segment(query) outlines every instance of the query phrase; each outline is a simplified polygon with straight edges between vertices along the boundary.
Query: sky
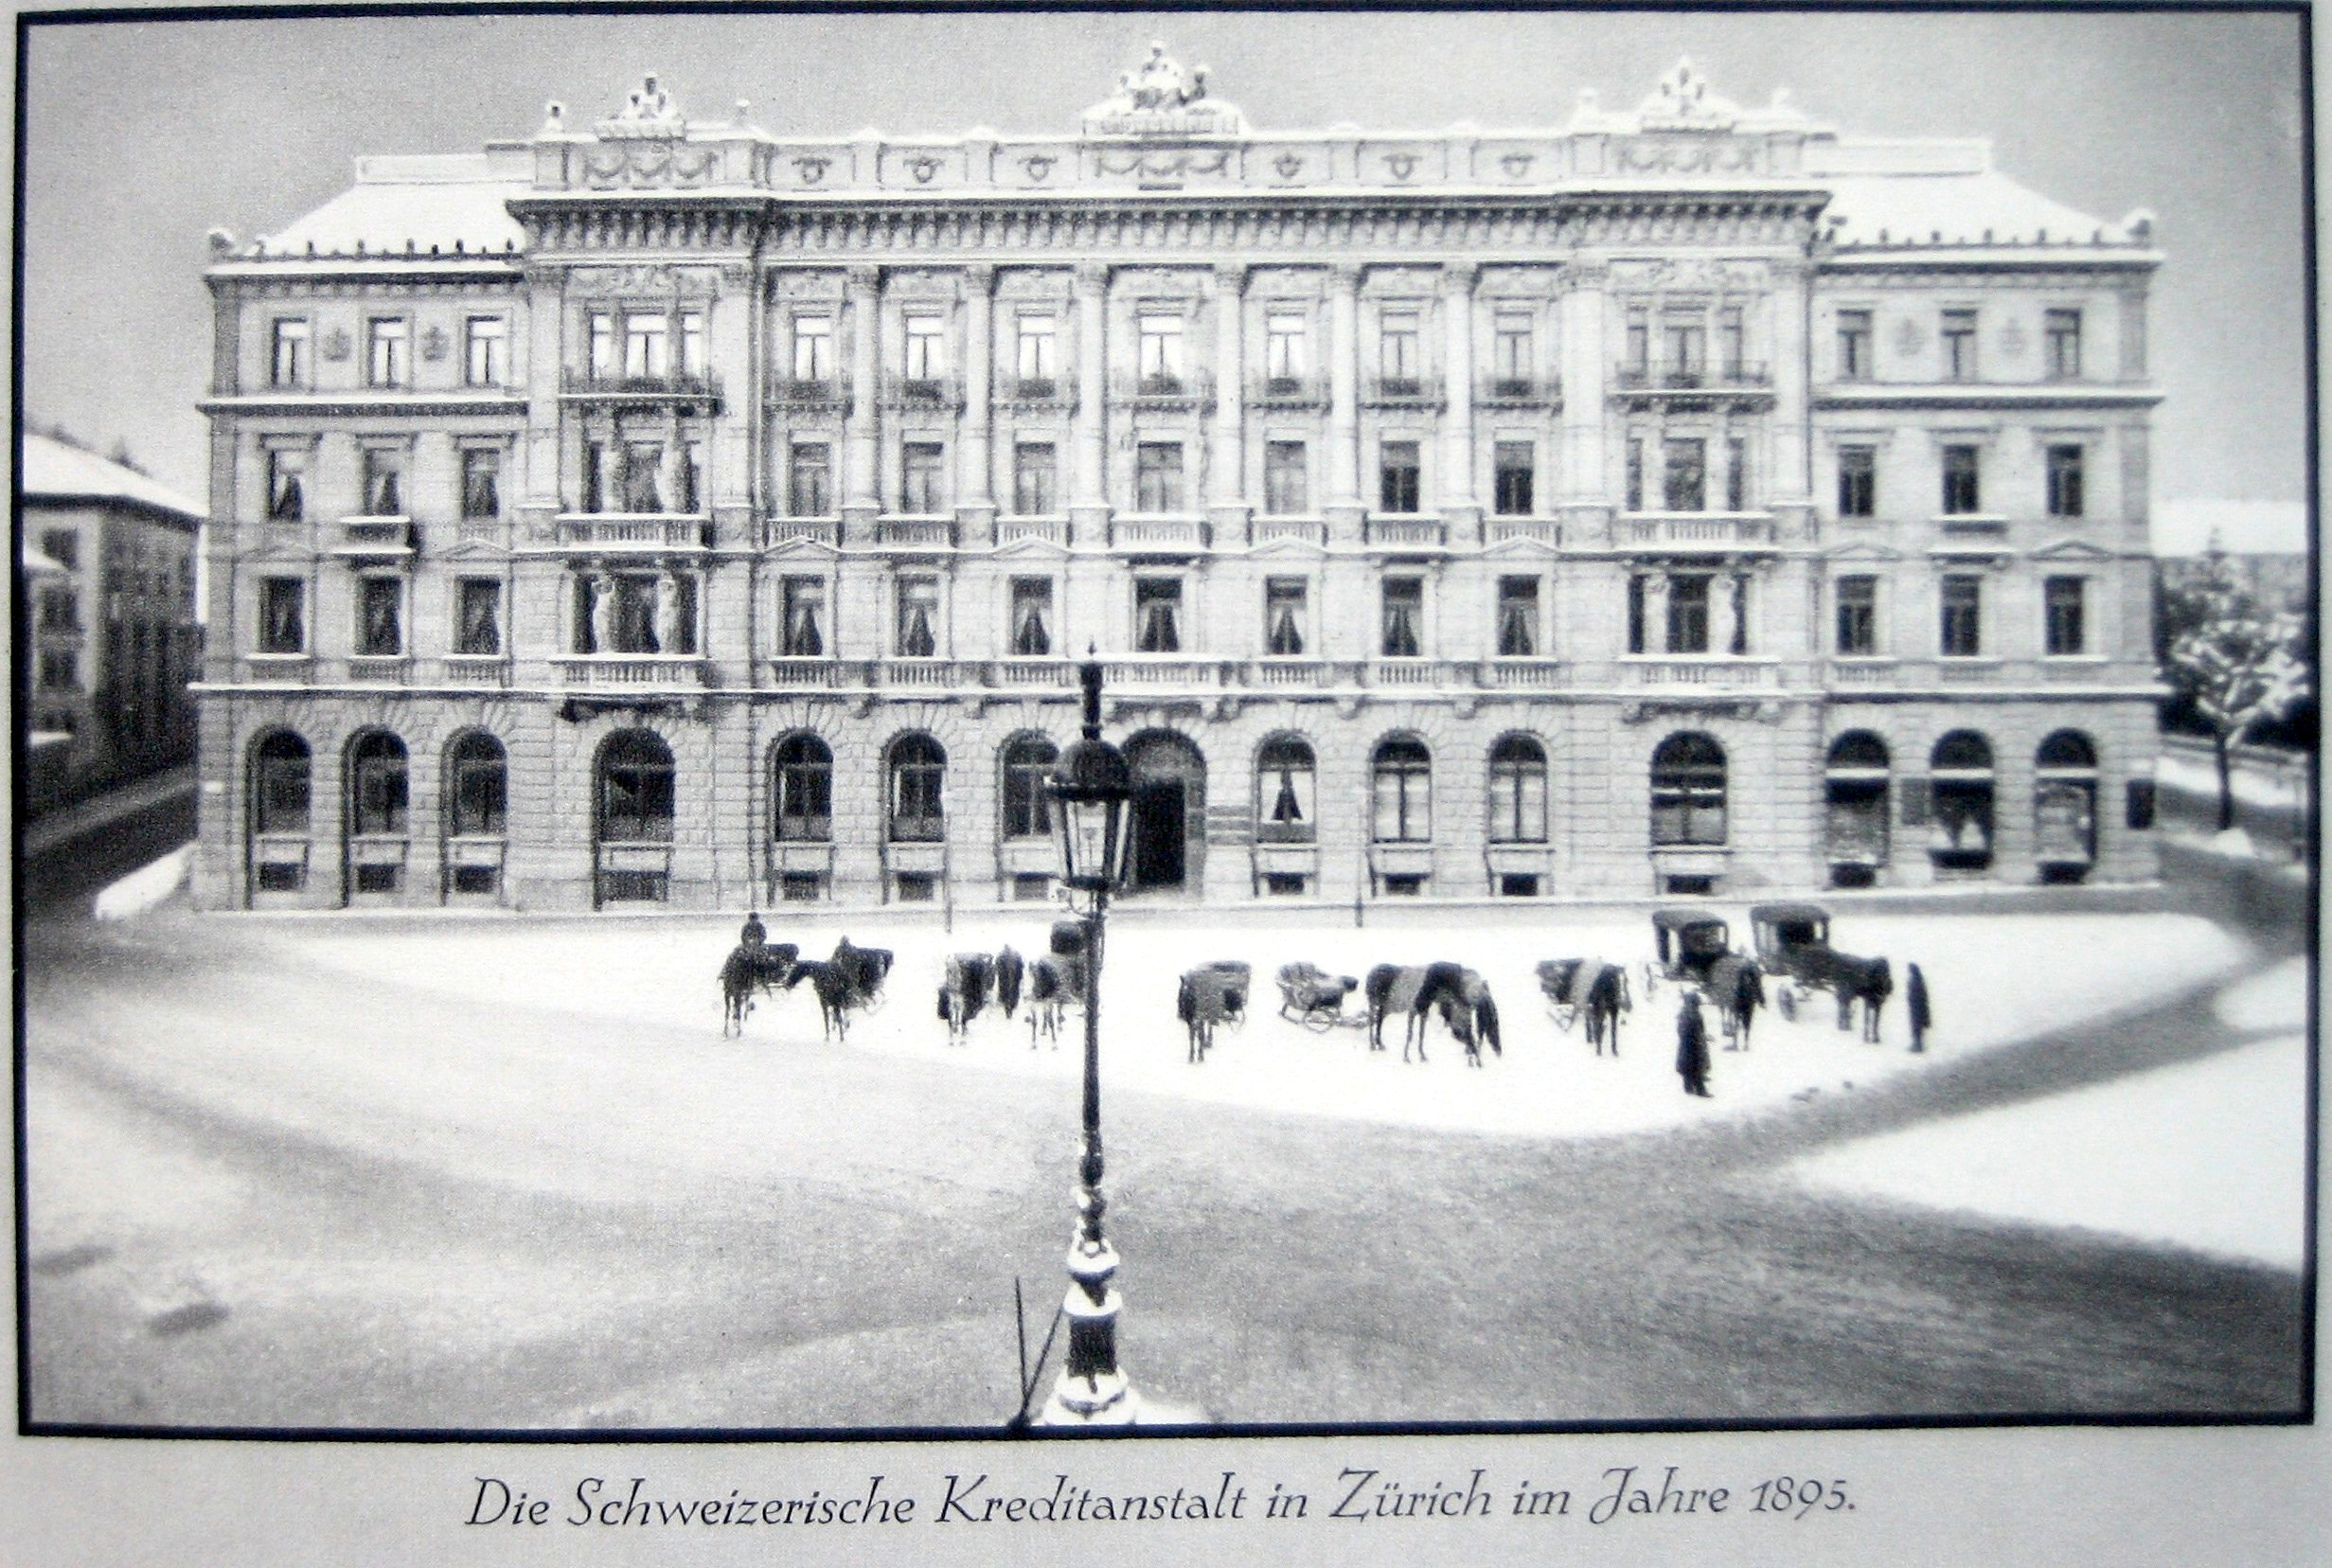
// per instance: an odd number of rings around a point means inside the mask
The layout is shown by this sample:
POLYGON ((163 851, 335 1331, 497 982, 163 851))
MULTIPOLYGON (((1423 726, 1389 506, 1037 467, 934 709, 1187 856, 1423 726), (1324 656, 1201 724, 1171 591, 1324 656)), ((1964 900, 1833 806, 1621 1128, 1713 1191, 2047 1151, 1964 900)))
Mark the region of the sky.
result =
POLYGON ((1990 136, 1999 167, 2041 192, 2109 223, 2145 205, 2168 258, 2154 287, 2154 373, 2167 395, 2154 429, 2158 540, 2171 549, 2202 515, 2252 519, 2247 533, 2297 549, 2306 487, 2299 45, 2291 12, 2107 15, 1568 12, 1414 14, 1186 12, 317 19, 42 26, 31 33, 27 116, 25 416, 63 424, 102 451, 120 439, 159 478, 197 499, 207 493, 205 420, 192 407, 207 383, 211 309, 201 276, 211 228, 243 239, 278 229, 348 186, 359 153, 465 151, 533 133, 553 98, 584 122, 614 110, 649 69, 695 117, 727 118, 741 97, 758 124, 778 134, 955 134, 982 124, 1009 133, 1064 134, 1158 38, 1261 131, 1320 129, 1343 120, 1387 130, 1561 125, 1584 87, 1631 106, 1682 54, 1693 58, 1718 94, 1757 105, 1784 87, 1807 113, 1853 136, 1990 136), (2198 504, 2252 502, 2238 513, 2198 504))

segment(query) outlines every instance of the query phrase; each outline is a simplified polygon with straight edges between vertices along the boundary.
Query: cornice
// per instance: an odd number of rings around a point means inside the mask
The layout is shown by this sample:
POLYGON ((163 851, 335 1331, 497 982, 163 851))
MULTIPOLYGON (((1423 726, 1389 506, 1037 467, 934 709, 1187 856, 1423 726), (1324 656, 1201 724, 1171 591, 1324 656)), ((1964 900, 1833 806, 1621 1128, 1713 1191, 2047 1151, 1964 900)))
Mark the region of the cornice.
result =
POLYGON ((504 415, 524 418, 529 405, 525 395, 450 389, 443 392, 394 393, 267 393, 214 396, 198 401, 195 408, 205 414, 334 416, 372 417, 392 416, 504 415))
POLYGON ((1926 409, 1947 411, 1994 410, 2026 412, 2053 409, 2146 409, 2162 403, 2164 394, 2156 387, 2051 383, 2026 385, 1894 384, 1835 383, 1815 388, 1808 402, 1815 411, 1890 410, 1926 409))

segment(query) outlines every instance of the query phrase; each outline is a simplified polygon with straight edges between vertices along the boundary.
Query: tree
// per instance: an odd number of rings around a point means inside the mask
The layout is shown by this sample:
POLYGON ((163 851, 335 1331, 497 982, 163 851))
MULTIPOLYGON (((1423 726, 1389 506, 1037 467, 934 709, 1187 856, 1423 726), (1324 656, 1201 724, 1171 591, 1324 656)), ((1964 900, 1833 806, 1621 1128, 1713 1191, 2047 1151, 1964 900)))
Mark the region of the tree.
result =
POLYGON ((2232 749, 2256 722, 2277 719, 2310 692, 2310 669, 2302 655, 2302 626, 2298 615, 2264 602, 2240 583, 2223 551, 2213 548, 2199 576, 2163 589, 2163 675, 2212 736, 2218 789, 2217 828, 2223 831, 2233 826, 2232 749))

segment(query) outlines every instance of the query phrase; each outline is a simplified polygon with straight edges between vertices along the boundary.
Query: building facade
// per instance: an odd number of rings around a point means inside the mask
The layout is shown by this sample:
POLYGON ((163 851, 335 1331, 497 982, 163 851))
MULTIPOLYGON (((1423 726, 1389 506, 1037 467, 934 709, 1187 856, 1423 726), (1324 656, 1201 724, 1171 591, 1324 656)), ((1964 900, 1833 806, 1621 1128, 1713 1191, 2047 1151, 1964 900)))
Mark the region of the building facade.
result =
POLYGON ((216 242, 211 650, 201 690, 206 777, 197 896, 211 905, 1010 900, 1049 891, 1043 771, 1076 731, 1075 659, 1105 665, 1107 727, 1134 767, 1135 881, 1152 895, 1237 900, 1620 896, 2151 877, 2147 290, 2159 258, 2145 214, 2104 224, 2017 186, 1977 143, 1854 141, 1777 102, 1743 110, 1681 65, 1632 111, 1582 101, 1560 131, 1262 134, 1157 49, 1070 135, 809 140, 685 117, 652 78, 615 115, 461 156, 361 159, 356 187, 270 239, 216 242))
POLYGON ((35 764, 27 804, 36 811, 104 786, 189 761, 195 751, 196 711, 187 688, 200 672, 201 642, 196 596, 198 543, 205 520, 198 506, 131 468, 39 433, 22 440, 22 529, 28 619, 23 713, 35 764))

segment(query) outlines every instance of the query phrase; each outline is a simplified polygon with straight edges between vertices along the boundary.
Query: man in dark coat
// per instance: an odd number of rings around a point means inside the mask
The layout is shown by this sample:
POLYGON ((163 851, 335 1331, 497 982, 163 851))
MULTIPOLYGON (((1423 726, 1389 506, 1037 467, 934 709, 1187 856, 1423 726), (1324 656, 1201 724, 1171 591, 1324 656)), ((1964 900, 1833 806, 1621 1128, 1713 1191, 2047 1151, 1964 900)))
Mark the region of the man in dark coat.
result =
POLYGON ((1710 1060, 1706 1028, 1696 994, 1687 991, 1682 998, 1678 1020, 1679 1043, 1676 1065, 1687 1095, 1713 1098, 1707 1086, 1710 1060))
POLYGON ((757 956, 765 946, 767 937, 766 929, 757 911, 750 911, 740 932, 740 944, 751 953, 757 956))
POLYGON ((1919 966, 1914 963, 1909 965, 1906 989, 1908 1012, 1912 1038, 1911 1053, 1924 1052, 1924 1036, 1931 1022, 1931 1003, 1928 989, 1919 966))

